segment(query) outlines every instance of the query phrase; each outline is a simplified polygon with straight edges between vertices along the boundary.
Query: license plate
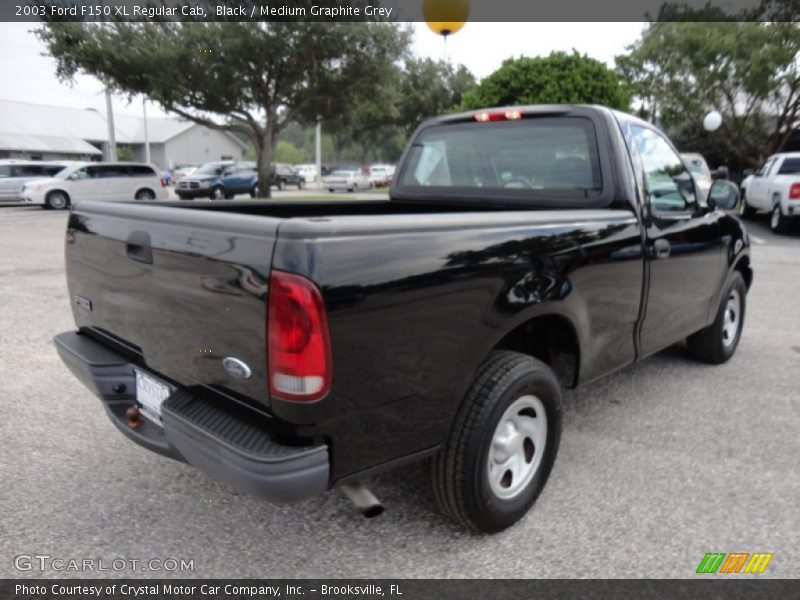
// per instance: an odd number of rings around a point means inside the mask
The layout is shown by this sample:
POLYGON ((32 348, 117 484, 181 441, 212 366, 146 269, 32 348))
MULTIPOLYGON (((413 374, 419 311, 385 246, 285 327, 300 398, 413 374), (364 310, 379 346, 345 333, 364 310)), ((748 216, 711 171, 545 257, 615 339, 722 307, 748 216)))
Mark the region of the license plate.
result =
POLYGON ((136 369, 136 399, 142 415, 160 426, 162 425, 161 414, 161 404, 173 393, 173 387, 147 373, 136 369))

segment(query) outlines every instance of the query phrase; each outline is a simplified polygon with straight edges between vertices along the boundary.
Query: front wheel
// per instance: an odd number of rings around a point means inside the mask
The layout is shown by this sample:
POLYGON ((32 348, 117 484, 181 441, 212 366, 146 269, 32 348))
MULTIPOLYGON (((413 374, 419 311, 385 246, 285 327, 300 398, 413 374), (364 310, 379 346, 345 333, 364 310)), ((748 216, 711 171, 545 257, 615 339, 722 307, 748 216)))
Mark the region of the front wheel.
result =
POLYGON ((250 194, 251 198, 255 198, 258 197, 259 189, 258 185, 257 184, 252 187, 250 194))
POLYGON ((61 191, 52 191, 47 196, 45 200, 45 206, 50 209, 61 210, 68 208, 70 202, 67 194, 61 191))
POLYGON ((302 190, 304 188, 305 184, 303 180, 299 180, 297 184, 298 190, 302 190))
POLYGON ((211 191, 210 195, 212 199, 217 200, 221 200, 225 198, 225 189, 221 186, 215 186, 211 191))
POLYGON ((496 351, 491 354, 478 369, 476 377, 457 414, 454 425, 444 446, 432 461, 432 480, 435 498, 443 511, 456 520, 482 532, 493 533, 506 528, 518 521, 532 506, 543 489, 555 461, 561 433, 561 390, 555 375, 547 365, 527 355, 508 351, 496 351))
POLYGON ((715 320, 710 326, 694 334, 687 339, 688 348, 692 356, 698 360, 712 364, 721 364, 729 360, 737 349, 744 323, 747 290, 743 277, 739 272, 735 272, 722 297, 715 320))
POLYGON ((777 202, 774 207, 770 217, 770 227, 773 232, 778 234, 783 233, 787 230, 788 220, 783 214, 779 202, 777 202))

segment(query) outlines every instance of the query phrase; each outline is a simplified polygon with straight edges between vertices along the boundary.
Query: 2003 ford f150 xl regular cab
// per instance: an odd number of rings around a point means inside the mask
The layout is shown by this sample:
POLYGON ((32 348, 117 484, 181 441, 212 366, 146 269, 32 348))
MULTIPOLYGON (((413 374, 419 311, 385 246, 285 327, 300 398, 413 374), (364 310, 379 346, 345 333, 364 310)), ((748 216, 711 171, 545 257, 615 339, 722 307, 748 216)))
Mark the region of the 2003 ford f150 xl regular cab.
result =
POLYGON ((66 232, 66 265, 71 302, 78 330, 54 338, 63 361, 101 399, 116 428, 140 445, 195 466, 234 487, 276 502, 299 500, 339 486, 357 500, 366 477, 410 461, 429 458, 435 495, 445 514, 482 531, 497 531, 517 521, 535 501, 551 471, 559 444, 562 389, 586 383, 687 338, 690 354, 712 364, 730 359, 742 332, 746 294, 752 279, 747 231, 729 212, 739 200, 736 186, 719 180, 701 204, 691 176, 671 143, 653 126, 628 115, 593 106, 540 106, 484 110, 436 118, 421 125, 405 150, 387 201, 252 201, 203 204, 75 203, 66 232))

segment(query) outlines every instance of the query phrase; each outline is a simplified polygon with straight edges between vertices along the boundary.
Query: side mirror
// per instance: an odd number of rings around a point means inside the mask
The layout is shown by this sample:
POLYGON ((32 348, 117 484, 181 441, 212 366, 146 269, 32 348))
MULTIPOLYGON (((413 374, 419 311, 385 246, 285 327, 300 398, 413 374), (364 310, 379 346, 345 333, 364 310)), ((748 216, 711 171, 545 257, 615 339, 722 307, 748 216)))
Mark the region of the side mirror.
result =
POLYGON ((716 180, 720 179, 721 180, 725 180, 729 179, 729 170, 727 166, 719 166, 712 174, 712 179, 716 180))
POLYGON ((737 207, 740 197, 739 188, 731 181, 724 179, 717 179, 712 184, 709 190, 707 200, 708 207, 712 210, 716 208, 724 210, 732 210, 737 207))

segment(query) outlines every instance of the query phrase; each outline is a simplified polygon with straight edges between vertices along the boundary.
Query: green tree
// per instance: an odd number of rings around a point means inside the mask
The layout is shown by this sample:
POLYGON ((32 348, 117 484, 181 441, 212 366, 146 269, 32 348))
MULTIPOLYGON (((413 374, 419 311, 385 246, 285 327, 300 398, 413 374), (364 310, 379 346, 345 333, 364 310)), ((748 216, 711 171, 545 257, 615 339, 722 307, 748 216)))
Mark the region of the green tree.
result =
POLYGON ((289 141, 281 139, 277 141, 275 152, 274 154, 275 162, 294 164, 304 162, 306 156, 303 150, 299 148, 289 141))
MULTIPOLYGON (((800 112, 800 71, 797 66, 800 49, 800 28, 796 23, 722 22, 654 22, 649 25, 640 39, 628 49, 629 54, 617 57, 617 70, 641 103, 640 114, 657 122, 673 136, 677 144, 686 148, 703 146, 703 137, 719 146, 723 154, 735 157, 744 166, 757 166, 764 156, 780 151, 789 140, 800 112), (723 114, 723 126, 715 132, 707 133, 702 130, 703 116, 713 109, 723 114)), ((674 8, 661 13, 673 18, 678 14, 674 8)), ((683 10, 679 15, 688 18, 694 13, 683 10)))
POLYGON ((335 161, 339 162, 346 157, 365 163, 372 157, 392 161, 398 158, 405 141, 424 119, 453 110, 460 102, 464 93, 475 85, 475 79, 469 70, 462 65, 455 67, 443 61, 437 61, 427 58, 408 58, 402 66, 396 66, 386 73, 383 86, 368 97, 363 97, 346 106, 342 106, 337 116, 323 124, 332 137, 335 161))
POLYGON ((69 81, 78 71, 95 76, 111 89, 129 95, 144 94, 172 113, 213 128, 246 134, 256 149, 260 189, 269 194, 268 183, 277 136, 290 123, 334 115, 354 98, 367 96, 382 85, 386 71, 405 53, 409 42, 409 30, 396 24, 331 22, 298 23, 276 22, 263 23, 245 22, 181 23, 163 22, 94 24, 50 22, 38 32, 57 64, 57 75, 69 81))
POLYGON ((398 122, 406 136, 410 136, 419 124, 426 119, 452 110, 459 106, 465 94, 477 85, 473 74, 463 65, 455 67, 444 61, 435 61, 429 58, 407 60, 398 80, 399 85, 398 102, 398 122))
POLYGON ((481 81, 477 87, 464 95, 461 107, 466 110, 486 107, 533 104, 599 104, 625 110, 629 108, 630 97, 626 89, 620 84, 618 76, 601 62, 573 51, 572 53, 554 52, 546 57, 506 59, 499 69, 481 81))

